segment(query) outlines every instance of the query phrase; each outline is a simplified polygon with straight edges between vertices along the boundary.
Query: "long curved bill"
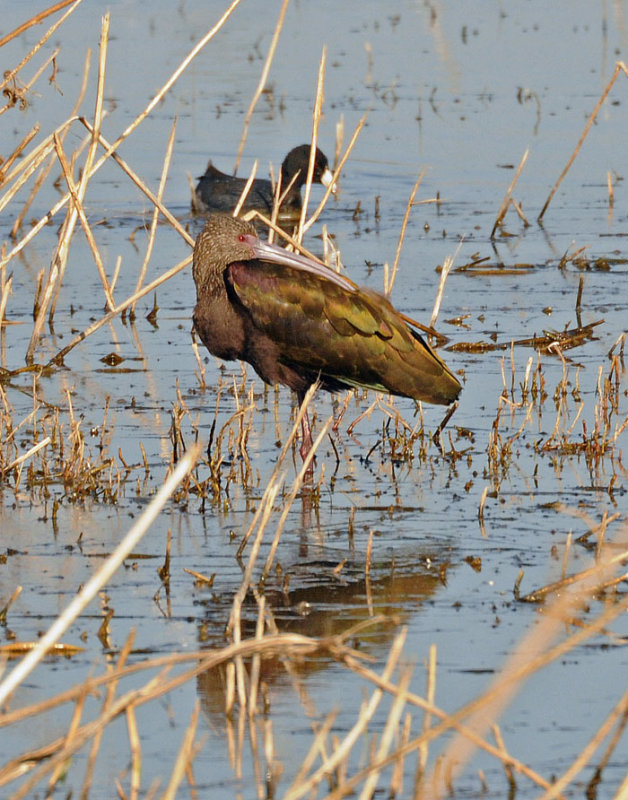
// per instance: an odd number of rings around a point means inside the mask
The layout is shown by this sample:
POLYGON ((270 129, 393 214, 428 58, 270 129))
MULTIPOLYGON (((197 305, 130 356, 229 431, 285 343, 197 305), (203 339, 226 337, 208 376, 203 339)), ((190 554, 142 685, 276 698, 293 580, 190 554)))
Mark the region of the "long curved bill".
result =
POLYGON ((249 234, 244 237, 252 249, 257 259, 295 268, 318 276, 335 283, 347 291, 352 292, 356 291, 356 286, 353 282, 326 266, 318 263, 300 254, 288 251, 275 245, 263 241, 249 234))

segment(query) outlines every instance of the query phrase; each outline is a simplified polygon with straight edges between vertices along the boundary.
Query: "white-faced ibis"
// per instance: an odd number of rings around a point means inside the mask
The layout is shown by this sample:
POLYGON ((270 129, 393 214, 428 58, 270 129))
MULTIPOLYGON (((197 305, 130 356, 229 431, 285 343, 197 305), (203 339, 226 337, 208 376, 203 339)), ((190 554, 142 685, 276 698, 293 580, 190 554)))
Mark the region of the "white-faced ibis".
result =
MULTIPOLYGON (((192 272, 198 295, 193 317, 195 329, 210 353, 224 360, 246 360, 266 383, 282 383, 296 392, 301 403, 309 387, 318 382, 321 388, 331 392, 353 387, 362 387, 427 402, 447 405, 454 402, 462 389, 458 379, 418 333, 384 296, 369 288, 361 287, 320 263, 260 240, 252 224, 220 213, 210 216, 195 243, 192 272)), ((312 445, 309 424, 304 416, 301 453, 304 458, 312 445)))
MULTIPOLYGON (((230 176, 215 168, 210 161, 204 175, 200 177, 192 198, 192 210, 197 213, 220 212, 233 212, 247 183, 246 179, 230 176)), ((285 216, 293 216, 299 213, 302 207, 301 188, 306 183, 311 147, 306 144, 292 149, 284 159, 281 169, 281 194, 288 189, 280 208, 280 213, 285 216)), ((273 187, 270 180, 262 179, 254 179, 242 207, 242 213, 252 210, 258 210, 270 216, 274 200, 273 187)), ((333 175, 328 165, 328 158, 317 147, 312 178, 312 182, 322 184, 326 187, 333 183, 333 175)))

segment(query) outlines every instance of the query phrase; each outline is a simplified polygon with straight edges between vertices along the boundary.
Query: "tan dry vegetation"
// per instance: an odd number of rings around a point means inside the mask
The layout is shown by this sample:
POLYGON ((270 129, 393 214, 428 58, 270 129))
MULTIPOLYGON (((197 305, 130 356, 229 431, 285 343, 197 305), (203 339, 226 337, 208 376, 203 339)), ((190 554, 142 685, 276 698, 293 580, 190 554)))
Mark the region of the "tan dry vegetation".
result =
MULTIPOLYGON (((496 722, 504 707, 530 676, 595 636, 613 642, 612 622, 627 611, 628 602, 620 590, 628 549, 628 526, 616 514, 591 523, 589 535, 594 550, 589 566, 551 585, 530 590, 519 600, 545 603, 538 621, 511 654, 488 690, 451 715, 435 702, 438 680, 435 649, 427 660, 425 694, 410 690, 411 670, 404 655, 405 628, 375 615, 338 635, 317 638, 280 633, 263 589, 274 569, 288 513, 296 500, 316 506, 318 486, 302 492, 307 461, 290 486, 286 466, 301 421, 298 415, 282 446, 273 474, 265 486, 259 486, 248 445, 256 402, 252 386, 243 381, 224 380, 216 389, 216 406, 205 456, 193 442, 204 438, 180 391, 172 410, 169 479, 125 538, 38 643, 2 646, 2 655, 21 660, 6 663, 0 687, 2 735, 26 720, 42 725, 61 707, 71 707, 71 721, 65 733, 0 765, 2 795, 14 799, 57 789, 73 769, 73 756, 80 750, 88 754, 79 796, 90 796, 93 771, 109 725, 120 716, 127 720, 129 764, 124 785, 106 787, 112 796, 138 797, 145 780, 142 771, 142 731, 135 712, 186 683, 222 670, 224 718, 234 775, 241 775, 243 758, 253 760, 257 786, 250 788, 259 798, 274 797, 287 756, 276 749, 262 674, 264 663, 273 658, 293 681, 295 698, 308 702, 299 688, 298 667, 303 660, 321 654, 360 677, 365 687, 364 701, 350 729, 339 736, 334 729, 335 712, 312 724, 311 748, 283 791, 286 798, 372 796, 377 789, 393 797, 442 797, 455 790, 456 778, 478 747, 502 766, 513 795, 518 781, 531 781, 542 798, 565 797, 585 765, 594 764, 600 779, 628 720, 628 694, 623 694, 579 756, 559 776, 541 776, 508 751, 496 722), (241 537, 242 582, 233 596, 225 646, 127 663, 133 644, 131 636, 112 662, 85 681, 37 704, 14 707, 13 692, 42 658, 63 645, 59 639, 140 540, 159 511, 173 496, 180 504, 191 497, 222 504, 232 482, 261 491, 250 525, 241 537), (373 669, 367 656, 354 646, 370 628, 388 623, 395 631, 382 672, 373 669), (244 600, 253 595, 258 619, 254 637, 244 637, 241 616, 244 600), (229 391, 236 399, 237 411, 224 421, 219 412, 222 395, 229 391), (371 723, 387 698, 390 702, 382 727, 375 733, 371 723), (431 747, 449 740, 438 759, 431 758, 431 747), (356 768, 362 747, 370 753, 365 766, 356 768), (87 700, 98 701, 98 712, 87 714, 87 700), (262 564, 263 537, 272 543, 262 564)), ((235 0, 133 123, 111 143, 101 133, 110 18, 103 19, 94 110, 90 120, 78 113, 89 86, 89 58, 75 113, 48 135, 28 130, 14 152, 2 154, 0 209, 21 203, 10 243, 5 241, 0 258, 0 325, 12 323, 10 265, 46 224, 64 214, 55 255, 32 300, 34 321, 24 369, 0 369, 0 472, 4 490, 47 501, 51 485, 62 485, 67 496, 116 504, 128 483, 151 470, 148 463, 130 464, 108 450, 107 406, 91 450, 68 386, 63 408, 41 402, 36 384, 42 375, 61 366, 64 356, 116 316, 136 312, 137 302, 189 265, 189 255, 151 282, 144 282, 160 221, 192 246, 192 238, 162 202, 175 133, 168 142, 159 186, 153 191, 116 152, 121 142, 134 133, 201 49, 208 44, 240 0, 235 0), (83 203, 87 187, 108 159, 145 194, 154 209, 136 292, 121 300, 115 297, 115 278, 108 278, 83 203), (72 242, 79 227, 84 231, 101 281, 105 313, 52 356, 41 359, 40 342, 44 324, 67 311, 56 305, 72 242), (26 217, 38 190, 57 171, 66 183, 58 203, 27 229, 26 217), (25 371, 32 376, 32 413, 17 420, 10 399, 13 381, 25 371), (21 447, 23 432, 29 431, 31 447, 21 447), (74 151, 67 150, 74 137, 83 138, 74 151)), ((520 438, 553 402, 557 418, 551 435, 534 446, 559 458, 582 455, 593 475, 610 460, 625 475, 617 450, 618 437, 628 424, 619 407, 624 341, 619 341, 608 370, 601 367, 593 417, 584 420, 576 367, 568 363, 562 351, 582 343, 592 327, 579 325, 576 332, 549 333, 541 340, 514 342, 538 350, 522 377, 503 365, 504 387, 498 402, 488 452, 488 486, 481 498, 480 520, 483 525, 487 499, 508 471, 520 438), (542 358, 561 357, 564 377, 555 388, 546 386, 542 358)), ((348 425, 348 435, 378 408, 385 421, 377 445, 387 458, 428 463, 427 440, 422 419, 408 423, 387 399, 378 397, 348 425)), ((58 4, 24 25, 35 25, 54 13, 60 14, 25 61, 4 75, 2 115, 20 108, 45 70, 55 68, 56 51, 50 51, 30 81, 22 82, 20 73, 49 43, 80 2, 58 4)), ((183 783, 198 798, 193 765, 208 743, 198 732, 199 707, 193 707, 177 753, 145 797, 173 798, 183 783)), ((259 85, 245 121, 244 136, 261 91, 283 20, 284 4, 259 85)), ((408 217, 421 177, 410 196, 387 289, 393 286, 408 217)), ((321 112, 325 59, 323 54, 313 115, 313 142, 321 112)), ((348 408, 349 399, 338 418, 322 421, 311 457, 348 408)), ((449 435, 440 452, 454 463, 465 456, 449 435)), ((296 244, 321 212, 325 199, 309 218, 301 217, 296 244)), ((501 225, 512 196, 513 181, 494 227, 501 225)), ((196 349, 199 387, 205 387, 204 365, 196 349)), ((362 122, 339 160, 341 169, 361 128, 362 122)), ((1 611, 4 620, 20 590, 16 588, 1 611)), ((371 555, 366 554, 364 581, 369 592, 371 555)), ((170 563, 167 557, 159 576, 167 587, 170 563)), ((615 797, 625 797, 628 775, 615 797)), ((211 585, 211 578, 192 573, 211 585)), ((613 480, 607 490, 612 502, 613 480)))

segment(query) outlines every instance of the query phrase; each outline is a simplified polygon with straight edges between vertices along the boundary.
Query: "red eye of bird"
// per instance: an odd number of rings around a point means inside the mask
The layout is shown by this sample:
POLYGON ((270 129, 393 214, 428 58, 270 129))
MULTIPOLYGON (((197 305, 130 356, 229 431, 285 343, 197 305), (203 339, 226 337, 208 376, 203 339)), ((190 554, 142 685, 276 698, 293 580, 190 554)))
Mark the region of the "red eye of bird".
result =
POLYGON ((240 234, 238 237, 238 241, 243 242, 245 241, 245 236, 244 234, 240 234))

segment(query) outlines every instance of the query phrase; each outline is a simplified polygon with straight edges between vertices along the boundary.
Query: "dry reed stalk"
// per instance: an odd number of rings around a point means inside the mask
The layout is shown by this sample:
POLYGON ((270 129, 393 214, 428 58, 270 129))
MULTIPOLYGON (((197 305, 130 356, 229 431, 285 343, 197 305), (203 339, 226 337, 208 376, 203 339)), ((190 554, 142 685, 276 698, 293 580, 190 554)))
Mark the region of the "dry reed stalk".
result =
MULTIPOLYGON (((464 726, 458 719, 458 713, 451 715, 430 704, 424 698, 408 692, 407 702, 442 720, 441 724, 427 729, 419 736, 402 747, 394 754, 387 757, 380 763, 373 763, 351 777, 345 784, 341 791, 331 793, 325 800, 338 800, 354 790, 367 776, 371 768, 381 769, 394 763, 395 759, 416 750, 420 752, 426 743, 435 740, 450 728, 467 737, 488 754, 500 759, 502 755, 500 749, 481 738, 472 730, 464 726)), ((356 662, 349 656, 343 660, 355 672, 389 693, 394 694, 398 691, 396 684, 383 680, 371 670, 356 662)), ((551 787, 551 783, 514 757, 509 755, 509 763, 515 770, 543 788, 551 787)), ((442 768, 442 758, 439 756, 435 764, 432 780, 439 774, 442 768)), ((419 784, 418 798, 422 796, 423 787, 419 784)), ((427 795, 431 797, 431 788, 427 795)))
POLYGON ((10 598, 0 610, 0 622, 2 625, 6 625, 7 617, 9 610, 12 605, 22 592, 23 586, 18 585, 12 593, 10 598))
MULTIPOLYGON (((8 85, 22 69, 34 56, 55 32, 75 10, 83 0, 75 0, 70 8, 53 24, 39 41, 14 69, 6 71, 3 76, 5 80, 0 83, 0 92, 5 93, 6 89, 10 99, 8 104, 0 109, 0 115, 2 114, 16 102, 16 95, 19 97, 19 91, 16 93, 14 84, 13 90, 7 89, 8 85)), ((9 34, 11 37, 18 34, 9 34)))
POLYGON ((610 171, 607 171, 607 182, 608 196, 609 208, 612 209, 614 202, 614 192, 612 178, 610 171))
MULTIPOLYGON (((437 649, 435 644, 431 644, 429 650, 427 666, 427 672, 426 691, 425 695, 428 706, 435 706, 436 682, 437 649)), ((428 760, 429 748, 429 742, 425 741, 419 748, 418 753, 413 796, 416 797, 426 772, 428 760)), ((428 709, 425 709, 422 727, 422 732, 425 734, 430 728, 432 715, 428 709)))
POLYGON ((167 787, 162 796, 162 800, 175 800, 179 786, 196 754, 196 748, 194 744, 200 707, 198 698, 195 703, 190 722, 185 732, 178 756, 167 787))
MULTIPOLYGON (((257 523, 257 532, 252 545, 247 565, 239 588, 234 596, 231 613, 226 628, 226 636, 232 636, 235 644, 239 643, 241 639, 240 624, 241 609, 252 579, 253 572, 262 541, 266 525, 272 513, 273 505, 283 481, 284 476, 278 476, 270 479, 245 539, 249 537, 253 529, 253 525, 257 523)), ((242 549, 241 545, 238 553, 242 549)))
POLYGON ((5 318, 6 308, 11 291, 13 279, 12 275, 6 280, 5 270, 3 268, 0 272, 0 331, 5 324, 5 318))
POLYGON ((127 731, 128 731, 131 761, 130 770, 130 791, 129 800, 138 800, 139 791, 141 786, 141 743, 137 724, 137 720, 134 706, 129 706, 126 710, 127 731))
POLYGON ((146 532, 178 485, 195 465, 199 450, 198 446, 193 445, 165 482, 147 508, 99 570, 89 580, 39 641, 37 647, 26 656, 20 663, 0 684, 0 705, 4 703, 17 687, 44 657, 49 647, 57 641, 74 621, 86 606, 113 575, 146 532))
POLYGON ((334 182, 329 185, 325 190, 324 194, 319 204, 303 227, 303 233, 307 232, 317 220, 326 204, 329 197, 332 192, 333 185, 341 173, 342 169, 348 158, 366 121, 368 111, 362 117, 358 123, 343 155, 336 166, 334 173, 334 182))
MULTIPOLYGON (((144 281, 154 246, 156 235, 159 212, 158 206, 156 204, 153 210, 148 239, 145 254, 135 288, 136 292, 140 289, 144 281)), ((162 204, 169 169, 171 161, 177 122, 176 117, 173 122, 166 150, 156 197, 160 204, 162 204)), ((136 304, 132 303, 130 310, 131 319, 134 316, 136 304)))
POLYGON ((313 118, 311 144, 306 181, 304 191, 302 208, 300 214, 298 229, 295 237, 299 243, 303 240, 304 228, 311 190, 312 179, 316 157, 316 152, 318 136, 318 131, 322 110, 327 48, 324 45, 319 64, 315 101, 313 113, 313 118))
POLYGON ((55 147, 69 191, 72 197, 74 208, 77 212, 96 265, 104 289, 107 309, 112 310, 116 307, 112 294, 112 289, 109 284, 101 256, 83 207, 82 201, 79 195, 77 187, 72 176, 70 166, 68 162, 59 138, 55 134, 55 147))
POLYGON ((61 0, 61 1, 36 15, 31 18, 17 28, 4 36, 0 41, 0 48, 25 31, 37 24, 40 24, 44 19, 62 9, 72 4, 75 0, 61 0))
POLYGON ((47 362, 46 366, 51 366, 62 363, 66 355, 89 336, 123 312, 135 302, 153 291, 188 266, 192 260, 192 255, 190 255, 137 292, 118 305, 75 337, 71 342, 59 351, 47 362))
POLYGON ((0 470, 1 474, 5 474, 11 470, 19 466, 49 444, 51 443, 51 438, 47 436, 41 441, 32 447, 26 452, 14 460, 5 467, 0 470))
POLYGON ((614 725, 625 715, 628 708, 628 689, 621 698, 579 755, 570 766, 538 800, 553 800, 560 795, 563 790, 567 788, 576 776, 587 766, 592 755, 609 733, 614 725))
MULTIPOLYGON (((369 700, 363 708, 356 722, 341 743, 329 757, 307 778, 302 778, 298 784, 294 780, 284 795, 285 800, 297 800, 315 791, 323 780, 341 763, 352 750, 355 744, 367 729, 368 725, 375 713, 383 696, 383 690, 377 687, 373 692, 369 700)), ((388 682, 394 671, 400 658, 408 629, 403 628, 396 637, 389 651, 387 661, 381 676, 384 681, 388 682)))
MULTIPOLYGON (((508 657, 499 675, 484 695, 453 715, 457 719, 468 717, 466 725, 480 734, 490 725, 520 687, 520 683, 536 671, 554 660, 568 648, 570 650, 583 639, 587 638, 600 630, 608 620, 623 612, 628 605, 627 598, 604 610, 589 626, 549 649, 550 642, 563 630, 564 620, 572 615, 572 611, 594 595, 604 574, 618 559, 613 555, 602 559, 590 570, 583 571, 579 591, 567 591, 557 596, 544 616, 530 632, 523 637, 519 644, 508 657)), ((476 748, 470 740, 458 733, 449 743, 443 754, 445 764, 451 764, 452 776, 458 775, 476 748)), ((442 796, 448 791, 441 780, 435 784, 436 797, 442 796)), ((625 526, 624 538, 628 538, 628 526, 625 526)))
MULTIPOLYGON (((88 800, 89 792, 94 769, 104 730, 101 729, 94 735, 88 758, 83 786, 79 800, 88 800)), ((124 667, 132 648, 136 633, 132 630, 125 642, 115 665, 107 665, 107 670, 113 674, 118 673, 124 667)), ((102 711, 106 712, 111 705, 116 694, 118 683, 115 678, 107 684, 105 695, 102 706, 102 711)))
POLYGON ((234 209, 233 214, 234 217, 238 216, 245 201, 249 193, 257 171, 259 161, 255 160, 250 174, 234 209))
MULTIPOLYGON (((86 695, 85 690, 77 699, 70 724, 62 746, 64 749, 72 747, 74 736, 79 729, 85 703, 86 695)), ((65 773, 69 766, 69 761, 59 761, 56 765, 48 781, 48 793, 50 794, 59 780, 65 773)))
MULTIPOLYGON (((397 691, 384 728, 380 737, 379 746, 374 756, 376 762, 381 762, 389 753, 393 740, 394 733, 398 727, 407 698, 408 690, 413 671, 410 666, 401 667, 397 687, 397 691)), ((365 780, 359 800, 371 800, 375 792, 379 779, 380 770, 373 770, 365 780)))
POLYGON ((39 133, 40 127, 39 123, 36 123, 28 133, 21 140, 10 155, 1 162, 0 171, 0 185, 4 182, 6 173, 16 159, 20 157, 23 151, 37 134, 39 133))
POLYGON ((513 770, 510 761, 510 757, 504 742, 499 726, 495 723, 492 727, 493 734, 497 745, 501 753, 500 758, 503 764, 508 783, 513 797, 516 790, 516 783, 513 770))
POLYGON ((529 148, 527 148, 523 156, 512 180, 502 201, 490 235, 490 240, 494 239, 495 233, 505 216, 511 201, 512 192, 518 180, 529 155, 529 148))
MULTIPOLYGON (((250 680, 250 688, 248 702, 248 711, 252 724, 257 711, 257 700, 259 688, 261 661, 259 653, 255 653, 251 661, 250 680)), ((264 619, 266 603, 266 599, 262 594, 258 601, 258 618, 256 622, 255 639, 259 641, 263 639, 264 631, 264 619)))
POLYGON ((410 215, 418 189, 425 175, 425 170, 422 170, 417 179, 410 194, 406 207, 397 246, 392 271, 387 282, 385 280, 384 293, 388 296, 391 294, 397 272, 402 248, 405 237, 406 230, 410 215))
POLYGON ((4 175, 2 183, 10 184, 17 177, 15 184, 0 198, 0 211, 4 209, 15 195, 49 155, 54 151, 54 133, 59 134, 66 130, 77 118, 72 116, 57 128, 18 162, 18 163, 8 174, 4 175))
MULTIPOLYGON (((117 155, 115 151, 119 146, 139 125, 150 113, 176 81, 192 60, 220 29, 242 0, 234 0, 217 22, 196 46, 189 53, 147 106, 113 143, 109 143, 101 136, 97 137, 106 149, 105 154, 95 162, 89 171, 83 173, 83 177, 87 180, 100 169, 110 156, 123 168, 159 209, 178 232, 193 246, 193 241, 176 220, 161 204, 156 203, 154 197, 117 155)), ((68 203, 70 196, 67 192, 12 250, 0 263, 0 268, 19 252, 46 224, 51 221, 59 210, 68 203)), ((81 118, 82 121, 91 132, 92 128, 87 121, 81 118)))
POLYGON ((313 728, 315 737, 311 744, 308 752, 303 760, 299 769, 293 780, 293 785, 298 786, 303 783, 308 773, 312 768, 320 753, 325 760, 327 754, 323 754, 324 742, 328 735, 336 719, 338 711, 333 709, 327 716, 322 724, 313 724, 313 728))
MULTIPOLYGON (((169 223, 181 236, 189 245, 193 247, 195 242, 194 238, 188 233, 178 220, 148 187, 124 160, 119 156, 117 152, 108 152, 116 146, 108 142, 102 134, 99 134, 98 138, 101 145, 109 156, 103 156, 95 163, 92 173, 103 164, 106 158, 110 156, 114 160, 160 212, 169 223)), ((79 116, 79 121, 91 132, 93 129, 88 120, 79 116)))
MULTIPOLYGON (((314 384, 307 392, 303 402, 300 407, 294 424, 292 430, 283 446, 267 485, 267 491, 271 491, 270 487, 275 485, 279 479, 279 473, 297 435, 299 427, 304 417, 310 402, 316 392, 316 387, 314 384)), ((258 508, 245 534, 242 539, 237 552, 237 557, 240 558, 249 539, 255 529, 263 507, 267 504, 263 496, 258 506, 258 508)))
MULTIPOLYGON (((280 34, 282 29, 289 0, 283 0, 281 7, 279 17, 273 35, 259 81, 252 98, 244 120, 243 129, 234 166, 234 175, 236 175, 238 170, 241 158, 248 132, 248 129, 254 110, 265 87, 270 69, 276 50, 280 34)), ((235 212, 233 216, 238 216, 235 212)))
POLYGON ((444 293, 445 285, 448 275, 459 253, 462 246, 462 241, 461 239, 453 256, 449 256, 444 260, 442 268, 436 297, 434 302, 432 314, 430 319, 429 328, 433 329, 436 323, 441 306, 444 293))
MULTIPOLYGON (((61 285, 68 259, 70 243, 85 195, 98 144, 98 136, 102 119, 107 48, 109 31, 109 14, 102 17, 99 64, 92 136, 74 200, 74 207, 68 210, 58 245, 51 264, 48 278, 41 299, 26 355, 27 363, 33 363, 35 349, 39 341, 45 320, 56 287, 61 285)), ((55 308, 50 307, 50 322, 55 308)))
MULTIPOLYGON (((288 497, 284 500, 282 512, 276 526, 275 533, 261 577, 261 582, 265 581, 270 573, 281 534, 290 511, 298 493, 302 487, 310 470, 313 459, 321 443, 325 437, 333 421, 333 415, 328 418, 314 441, 294 481, 293 486, 288 497)), ((308 392, 304 402, 306 409, 315 391, 315 386, 313 393, 308 392)))
POLYGON ((628 72, 623 62, 617 62, 612 76, 605 88, 588 120, 576 146, 567 163, 549 194, 543 207, 538 217, 538 222, 542 221, 543 217, 553 198, 559 186, 569 170, 579 152, 582 145, 590 129, 594 122, 601 107, 609 93, 615 81, 622 70, 628 76, 628 72))

